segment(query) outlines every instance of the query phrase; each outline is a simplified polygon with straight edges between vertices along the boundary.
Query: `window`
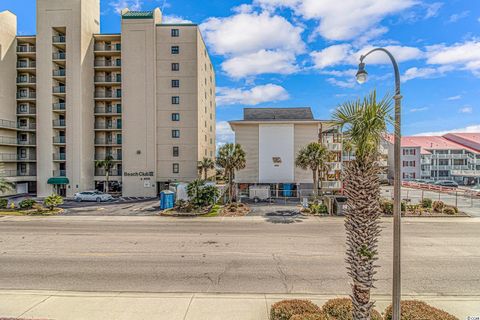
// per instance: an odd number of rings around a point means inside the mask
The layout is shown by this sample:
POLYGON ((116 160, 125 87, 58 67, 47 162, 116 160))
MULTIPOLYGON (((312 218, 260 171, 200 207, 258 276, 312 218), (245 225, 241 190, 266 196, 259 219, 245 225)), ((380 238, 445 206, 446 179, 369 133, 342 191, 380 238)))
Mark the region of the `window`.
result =
POLYGON ((179 37, 179 29, 171 29, 171 37, 179 37))
POLYGON ((172 113, 171 116, 171 120, 174 121, 180 121, 180 114, 178 113, 172 113))
POLYGON ((172 130, 172 138, 180 138, 180 130, 176 129, 174 130, 172 130))
POLYGON ((172 104, 179 104, 180 102, 180 97, 178 96, 172 96, 172 104))
POLYGON ((179 71, 180 65, 179 63, 172 63, 171 66, 171 70, 174 71, 179 71))
POLYGON ((172 46, 171 49, 171 53, 174 54, 179 54, 179 46, 172 46))
POLYGON ((172 80, 171 83, 172 88, 179 88, 180 84, 180 80, 172 80))
POLYGON ((179 164, 177 163, 173 163, 173 173, 177 174, 178 172, 179 174, 179 164))
POLYGON ((179 148, 178 146, 174 146, 172 152, 173 150, 172 154, 173 152, 173 157, 179 157, 179 148))
POLYGON ((416 149, 403 149, 403 155, 416 155, 416 149))
POLYGON ((415 161, 403 161, 402 164, 403 167, 416 167, 416 165, 415 161))

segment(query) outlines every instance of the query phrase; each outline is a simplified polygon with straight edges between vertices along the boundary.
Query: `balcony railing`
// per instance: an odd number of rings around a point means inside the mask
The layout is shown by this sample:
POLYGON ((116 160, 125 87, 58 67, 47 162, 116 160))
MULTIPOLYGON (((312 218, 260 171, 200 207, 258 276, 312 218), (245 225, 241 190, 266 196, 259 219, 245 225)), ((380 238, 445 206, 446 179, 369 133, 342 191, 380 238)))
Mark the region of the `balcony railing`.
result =
POLYGON ((342 164, 339 162, 329 162, 327 163, 329 171, 337 171, 342 169, 342 164))
POLYGON ((23 76, 21 77, 17 77, 17 84, 35 84, 36 82, 36 77, 32 76, 26 77, 28 76, 23 76))
POLYGON ((36 99, 36 92, 17 92, 17 99, 36 99))
POLYGON ((66 37, 62 35, 58 36, 53 36, 52 39, 53 43, 65 43, 66 41, 66 37))
POLYGON ((64 119, 57 119, 52 121, 54 127, 65 127, 66 125, 66 123, 64 119))
MULTIPOLYGON (((106 176, 106 171, 105 169, 97 168, 95 170, 95 176, 106 176)), ((121 171, 115 169, 111 169, 110 171, 109 169, 109 176, 122 176, 121 171)))
POLYGON ((326 145, 328 150, 335 151, 341 151, 342 149, 342 144, 340 143, 327 143, 326 145))
POLYGON ((120 154, 116 153, 118 154, 95 154, 95 160, 100 161, 104 160, 109 156, 113 158, 113 160, 118 160, 118 161, 122 160, 122 156, 121 152, 120 154))
POLYGON ((0 153, 0 161, 17 161, 17 154, 13 153, 0 153))
POLYGON ((53 172, 53 176, 56 177, 65 177, 66 175, 66 170, 56 170, 54 171, 53 172))
POLYGON ((53 137, 53 143, 56 144, 65 144, 66 142, 66 137, 64 136, 55 136, 57 137, 53 137))
POLYGON ((36 109, 37 108, 28 106, 30 107, 25 108, 18 106, 17 109, 17 114, 26 115, 35 115, 36 113, 36 109))
POLYGON ((106 45, 104 44, 97 44, 94 46, 94 50, 97 51, 120 51, 121 49, 121 44, 106 45))
POLYGON ((36 128, 36 123, 32 123, 22 124, 18 123, 20 124, 17 124, 17 128, 21 130, 35 130, 36 128))
POLYGON ((18 145, 17 138, 12 137, 0 136, 0 145, 18 145))
POLYGON ((105 130, 112 129, 122 129, 122 126, 120 122, 116 123, 111 123, 113 124, 104 123, 95 123, 94 128, 97 129, 107 129, 105 130))
POLYGON ((120 139, 110 139, 100 138, 96 138, 95 140, 95 144, 100 145, 120 145, 122 144, 122 140, 120 139))
POLYGON ((94 95, 95 98, 121 98, 121 94, 119 93, 107 92, 103 92, 99 91, 101 92, 95 92, 94 95))
POLYGON ((66 70, 64 69, 60 69, 56 70, 53 70, 53 76, 56 77, 65 77, 66 75, 66 70))
POLYGON ((35 68, 36 66, 36 62, 34 61, 30 61, 28 62, 24 61, 21 61, 17 62, 17 68, 35 68))
POLYGON ((62 161, 66 160, 66 154, 64 153, 54 153, 53 156, 53 160, 56 161, 62 161))
POLYGON ((65 93, 66 91, 66 86, 56 86, 52 88, 54 94, 55 93, 65 93))
POLYGON ((18 139, 17 142, 18 145, 26 146, 28 145, 32 145, 32 146, 36 145, 36 143, 35 139, 32 139, 30 138, 26 140, 22 140, 18 139))
POLYGON ((97 83, 120 83, 121 81, 121 76, 119 75, 115 76, 96 76, 94 80, 96 84, 97 83))
POLYGON ((56 103, 52 104, 52 109, 56 111, 64 111, 66 106, 66 104, 62 102, 63 103, 56 103))
POLYGON ((341 181, 322 181, 321 184, 321 188, 328 189, 340 189, 342 188, 342 184, 341 181))
POLYGON ((112 106, 108 107, 95 107, 95 113, 98 114, 120 114, 121 112, 121 107, 119 106, 112 106))
POLYGON ((17 160, 20 161, 29 161, 36 160, 36 154, 33 153, 25 156, 17 155, 17 160))
POLYGON ((121 65, 121 60, 114 60, 116 61, 108 60, 95 60, 94 62, 94 66, 97 67, 120 67, 121 65))
POLYGON ((36 51, 36 47, 34 46, 17 46, 17 52, 20 53, 35 53, 36 51))
POLYGON ((3 128, 9 128, 14 129, 16 128, 15 121, 0 119, 0 127, 3 128))
POLYGON ((32 176, 36 176, 36 171, 32 169, 30 170, 23 171, 19 170, 5 170, 0 172, 0 176, 5 177, 13 177, 32 176))
POLYGON ((66 58, 66 53, 62 52, 54 52, 52 55, 52 59, 55 60, 65 60, 66 58))

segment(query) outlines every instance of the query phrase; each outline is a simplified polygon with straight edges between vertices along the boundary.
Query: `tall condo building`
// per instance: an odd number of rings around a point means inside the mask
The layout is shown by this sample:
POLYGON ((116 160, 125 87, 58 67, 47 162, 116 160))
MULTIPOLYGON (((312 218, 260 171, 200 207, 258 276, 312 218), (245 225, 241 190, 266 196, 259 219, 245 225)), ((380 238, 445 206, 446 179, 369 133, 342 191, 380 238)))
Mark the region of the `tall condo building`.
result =
POLYGON ((8 11, 0 12, 0 149, 1 175, 16 184, 15 193, 35 193, 39 196, 45 196, 55 192, 68 197, 79 191, 104 188, 108 177, 111 189, 122 191, 124 196, 154 196, 170 182, 188 182, 198 177, 197 162, 205 157, 215 159, 215 73, 198 26, 194 24, 163 24, 161 10, 145 11, 122 10, 121 34, 100 34, 100 0, 37 0, 37 36, 18 36, 16 16, 8 11), (109 169, 96 164, 107 159, 112 164, 109 169))

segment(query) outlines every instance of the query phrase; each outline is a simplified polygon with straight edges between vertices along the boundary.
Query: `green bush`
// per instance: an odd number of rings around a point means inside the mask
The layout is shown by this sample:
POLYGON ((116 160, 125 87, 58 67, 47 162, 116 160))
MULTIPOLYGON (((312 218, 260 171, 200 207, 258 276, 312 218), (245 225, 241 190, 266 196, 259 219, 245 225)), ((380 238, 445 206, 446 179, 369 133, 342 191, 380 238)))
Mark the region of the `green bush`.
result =
POLYGON ((311 203, 309 203, 309 208, 311 213, 314 214, 324 214, 328 213, 328 210, 326 205, 321 202, 315 201, 311 203))
POLYGON ((457 211, 455 207, 451 206, 446 206, 443 208, 443 212, 444 214, 453 215, 457 213, 456 211, 457 211))
POLYGON ((321 309, 315 304, 308 300, 293 299, 291 300, 286 300, 280 301, 272 305, 270 312, 270 320, 290 320, 292 316, 296 315, 321 313, 321 309))
POLYGON ((434 201, 432 205, 433 211, 436 212, 442 212, 442 211, 445 206, 444 202, 440 201, 434 201))
MULTIPOLYGON (((328 301, 323 305, 322 310, 326 315, 331 317, 336 320, 353 320, 353 314, 352 316, 353 309, 353 305, 350 298, 335 298, 337 299, 332 299, 328 301)), ((380 313, 373 309, 370 314, 371 320, 381 320, 383 319, 380 313)))
POLYGON ((36 202, 35 200, 31 199, 25 199, 19 202, 19 207, 22 209, 31 209, 33 207, 36 202))
POLYGON ((44 199, 44 205, 50 209, 48 210, 52 210, 62 204, 63 204, 63 199, 61 196, 54 194, 52 194, 44 199))
POLYGON ((0 198, 0 208, 4 208, 3 209, 7 208, 8 203, 8 199, 2 198, 0 198))
POLYGON ((213 205, 220 195, 218 188, 212 185, 206 185, 204 180, 197 179, 188 184, 187 189, 187 193, 189 197, 192 204, 198 207, 202 207, 206 206, 213 205))
MULTIPOLYGON (((401 315, 400 320, 460 320, 446 312, 439 309, 433 307, 421 301, 408 300, 401 302, 401 315)), ((385 320, 392 320, 392 308, 390 305, 385 311, 385 320)))
POLYGON ((323 313, 307 313, 299 315, 295 315, 290 318, 290 320, 335 320, 333 319, 332 319, 322 312, 323 313))
MULTIPOLYGON (((393 215, 393 209, 394 205, 393 200, 385 199, 381 199, 380 202, 380 207, 383 214, 388 215, 393 215)), ((406 203, 403 200, 401 203, 401 211, 404 212, 406 211, 407 207, 406 203)))
POLYGON ((421 202, 422 209, 423 208, 432 208, 432 203, 433 203, 432 199, 428 198, 424 198, 421 202))

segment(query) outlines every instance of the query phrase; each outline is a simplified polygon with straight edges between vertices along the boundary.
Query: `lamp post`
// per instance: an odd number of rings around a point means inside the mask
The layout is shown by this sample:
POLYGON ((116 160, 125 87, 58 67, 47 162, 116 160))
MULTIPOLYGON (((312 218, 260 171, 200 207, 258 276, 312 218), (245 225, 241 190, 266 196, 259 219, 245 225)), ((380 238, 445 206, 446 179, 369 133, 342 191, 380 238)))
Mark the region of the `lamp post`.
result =
POLYGON ((364 59, 373 52, 381 51, 387 54, 393 65, 395 77, 395 93, 394 97, 395 103, 395 116, 394 120, 395 124, 394 147, 394 202, 393 213, 394 217, 393 230, 393 281, 392 292, 393 320, 400 320, 401 283, 401 175, 400 161, 401 141, 401 106, 400 75, 398 65, 394 57, 389 51, 384 48, 375 48, 360 57, 360 62, 358 71, 356 75, 357 81, 361 84, 366 82, 368 74, 365 69, 364 59))

